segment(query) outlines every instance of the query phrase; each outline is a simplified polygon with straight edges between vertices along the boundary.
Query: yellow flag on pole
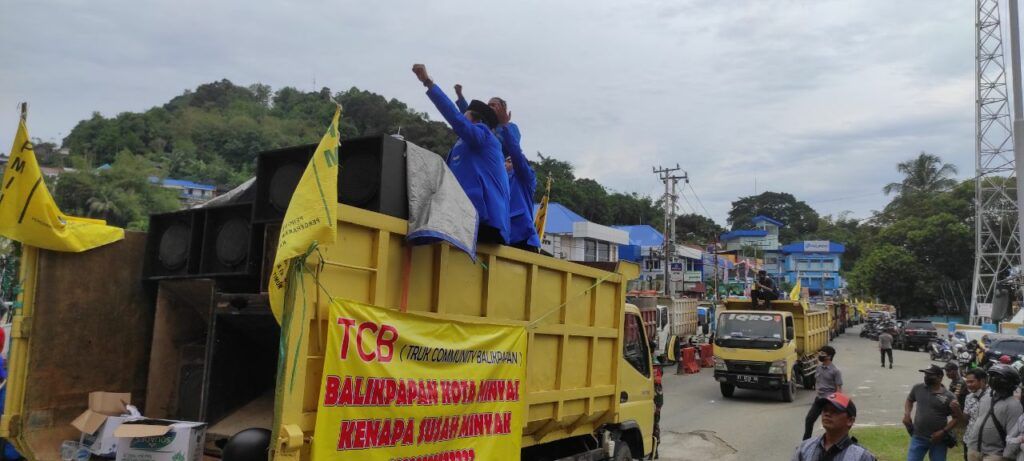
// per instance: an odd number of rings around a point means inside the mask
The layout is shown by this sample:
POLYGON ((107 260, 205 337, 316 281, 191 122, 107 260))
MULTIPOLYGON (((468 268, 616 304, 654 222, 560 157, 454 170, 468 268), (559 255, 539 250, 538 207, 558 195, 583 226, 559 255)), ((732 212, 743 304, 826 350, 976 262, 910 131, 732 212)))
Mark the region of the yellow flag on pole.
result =
POLYGON ((105 225, 106 221, 68 216, 61 212, 48 190, 31 144, 23 113, 18 126, 7 167, 4 173, 0 193, 0 235, 30 246, 56 251, 81 252, 124 239, 124 229, 105 225))
POLYGON ((337 191, 339 135, 338 128, 341 107, 337 106, 331 124, 325 133, 298 183, 287 208, 281 229, 268 291, 272 311, 278 322, 282 322, 285 303, 285 295, 293 275, 301 273, 302 261, 295 258, 306 255, 313 244, 329 244, 335 242, 337 225, 337 191))
POLYGON ((797 281, 790 293, 789 300, 795 300, 800 299, 801 289, 801 281, 798 275, 797 281))
POLYGON ((539 239, 542 243, 545 230, 548 207, 552 180, 550 176, 549 176, 547 181, 545 194, 543 197, 535 217, 535 227, 539 239))

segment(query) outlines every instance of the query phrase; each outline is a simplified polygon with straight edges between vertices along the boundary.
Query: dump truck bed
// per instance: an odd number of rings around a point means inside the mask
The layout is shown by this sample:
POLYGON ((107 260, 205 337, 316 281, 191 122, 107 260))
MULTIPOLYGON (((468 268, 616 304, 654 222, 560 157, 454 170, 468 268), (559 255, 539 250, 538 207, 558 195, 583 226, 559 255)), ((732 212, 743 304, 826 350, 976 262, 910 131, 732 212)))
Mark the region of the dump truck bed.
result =
MULTIPOLYGON (((529 329, 527 360, 526 413, 521 446, 525 447, 567 437, 591 434, 600 425, 613 420, 619 407, 618 378, 621 353, 626 282, 638 274, 637 265, 619 262, 614 273, 508 247, 485 244, 479 245, 477 262, 447 244, 414 247, 406 254, 404 243, 407 221, 339 204, 338 243, 320 249, 324 259, 319 282, 332 296, 388 308, 465 321, 525 325, 553 310, 557 312, 540 320, 539 327, 529 329)), ((275 429, 286 427, 294 431, 277 436, 297 442, 280 448, 274 459, 307 459, 309 446, 300 439, 314 434, 318 396, 322 379, 329 301, 308 276, 304 292, 315 298, 316 308, 306 312, 307 335, 289 334, 289 338, 298 338, 301 355, 296 361, 290 354, 281 363, 275 414, 275 429), (290 394, 281 383, 291 381, 293 373, 298 384, 290 394), (300 454, 287 453, 300 445, 300 454)), ((300 321, 286 327, 296 333, 300 321)), ((295 350, 296 344, 287 344, 287 350, 295 350)))

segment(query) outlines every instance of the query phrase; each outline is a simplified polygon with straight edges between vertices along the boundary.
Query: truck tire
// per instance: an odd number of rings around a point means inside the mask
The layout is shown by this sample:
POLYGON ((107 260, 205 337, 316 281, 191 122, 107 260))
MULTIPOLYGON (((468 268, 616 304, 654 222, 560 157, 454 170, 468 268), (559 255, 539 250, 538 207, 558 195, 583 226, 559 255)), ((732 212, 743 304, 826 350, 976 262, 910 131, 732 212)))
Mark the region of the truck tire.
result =
POLYGON ((615 443, 614 456, 610 459, 613 461, 631 461, 633 460, 629 445, 625 441, 621 439, 615 443))
POLYGON ((735 386, 731 384, 725 383, 720 383, 720 388, 722 396, 726 398, 731 398, 733 395, 735 390, 735 386))
POLYGON ((781 393, 782 401, 788 403, 794 401, 794 395, 796 391, 796 387, 795 380, 790 380, 783 388, 781 393))

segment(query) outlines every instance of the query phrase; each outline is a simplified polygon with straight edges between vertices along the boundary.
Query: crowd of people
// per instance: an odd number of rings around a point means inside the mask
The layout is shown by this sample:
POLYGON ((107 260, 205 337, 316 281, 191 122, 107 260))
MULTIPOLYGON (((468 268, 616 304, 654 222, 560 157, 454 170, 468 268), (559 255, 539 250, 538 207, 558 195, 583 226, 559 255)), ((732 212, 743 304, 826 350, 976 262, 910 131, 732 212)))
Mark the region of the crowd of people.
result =
POLYGON ((455 103, 434 83, 423 64, 415 64, 412 70, 420 82, 428 89, 426 94, 459 138, 447 156, 447 164, 479 214, 477 242, 504 244, 535 252, 539 250, 541 244, 534 222, 533 198, 536 188, 536 176, 521 148, 521 134, 517 125, 511 122, 511 113, 505 100, 495 96, 486 103, 479 100, 466 101, 460 84, 455 84, 457 99, 455 103))

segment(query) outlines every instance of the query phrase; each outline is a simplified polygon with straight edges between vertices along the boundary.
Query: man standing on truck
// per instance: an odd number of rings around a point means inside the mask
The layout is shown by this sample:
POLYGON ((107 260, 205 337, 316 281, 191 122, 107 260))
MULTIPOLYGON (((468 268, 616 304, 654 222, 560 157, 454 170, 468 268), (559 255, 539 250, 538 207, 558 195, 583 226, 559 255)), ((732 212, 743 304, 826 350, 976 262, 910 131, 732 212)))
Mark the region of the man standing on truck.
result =
POLYGON ((945 461, 948 448, 947 442, 953 439, 951 431, 963 417, 961 409, 954 395, 942 385, 943 369, 936 365, 931 365, 928 369, 918 370, 924 373, 924 383, 919 383, 912 388, 905 403, 905 411, 903 422, 911 436, 911 440, 908 450, 907 461, 923 461, 926 452, 930 461, 945 461), (911 411, 915 411, 912 420, 911 411))
POLYGON ((811 437, 814 425, 821 414, 827 402, 827 397, 834 393, 841 393, 843 384, 842 373, 833 363, 836 351, 832 346, 824 346, 818 353, 819 364, 817 368, 815 383, 817 395, 808 412, 805 419, 805 430, 802 440, 806 440, 811 437))
POLYGON ((767 273, 765 270, 758 270, 755 282, 753 289, 751 291, 751 296, 754 308, 758 308, 759 301, 763 300, 765 309, 770 308, 770 301, 778 299, 775 282, 767 273))
POLYGON ((846 395, 838 392, 829 395, 824 400, 825 404, 822 410, 822 425, 826 432, 822 436, 803 441, 794 454, 792 461, 808 461, 829 460, 852 461, 876 461, 875 456, 866 449, 858 444, 857 440, 849 435, 849 431, 854 426, 857 411, 853 401, 846 395))
POLYGON ((509 196, 508 174, 505 170, 500 142, 492 132, 498 125, 498 119, 493 109, 481 101, 475 100, 470 103, 466 111, 460 113, 456 106, 432 80, 423 64, 415 64, 412 69, 420 82, 428 88, 427 95, 459 138, 447 157, 447 164, 476 209, 479 219, 478 241, 486 243, 510 243, 509 196))
MULTIPOLYGON (((533 208, 533 198, 536 188, 536 176, 521 148, 521 134, 517 125, 511 122, 511 114, 505 100, 499 97, 492 97, 488 102, 488 106, 496 113, 498 124, 495 133, 501 144, 505 162, 505 168, 508 174, 510 198, 509 208, 510 218, 510 246, 533 252, 540 250, 541 243, 535 227, 533 208)), ((455 89, 457 96, 456 104, 461 111, 468 110, 469 105, 462 93, 462 84, 456 84, 455 89)))
POLYGON ((878 340, 881 358, 881 365, 884 369, 886 357, 889 359, 889 368, 892 369, 893 363, 893 344, 894 338, 889 329, 884 331, 879 335, 878 340))

